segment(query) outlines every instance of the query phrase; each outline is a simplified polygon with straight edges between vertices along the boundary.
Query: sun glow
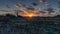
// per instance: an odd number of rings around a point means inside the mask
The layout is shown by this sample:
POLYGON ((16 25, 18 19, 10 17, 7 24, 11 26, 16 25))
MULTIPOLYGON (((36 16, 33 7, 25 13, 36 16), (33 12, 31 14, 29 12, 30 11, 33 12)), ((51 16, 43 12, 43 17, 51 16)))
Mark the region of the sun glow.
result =
POLYGON ((35 16, 37 16, 37 14, 33 13, 30 13, 22 15, 25 17, 30 17, 31 18, 35 16))
POLYGON ((26 16, 31 17, 35 16, 33 15, 35 14, 29 14, 26 16))

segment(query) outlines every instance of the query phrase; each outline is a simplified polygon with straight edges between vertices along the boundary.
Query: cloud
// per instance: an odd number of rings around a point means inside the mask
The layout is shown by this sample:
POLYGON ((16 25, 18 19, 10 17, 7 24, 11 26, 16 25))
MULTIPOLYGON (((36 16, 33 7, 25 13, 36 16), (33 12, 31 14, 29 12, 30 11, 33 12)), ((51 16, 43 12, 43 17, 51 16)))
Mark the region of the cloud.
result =
POLYGON ((39 11, 40 13, 45 14, 47 12, 43 11, 39 11))
POLYGON ((21 2, 22 3, 18 3, 14 6, 19 7, 25 7, 26 5, 21 2))
POLYGON ((20 3, 24 8, 26 5, 24 3, 20 2, 20 3))
POLYGON ((22 6, 22 5, 18 3, 18 4, 15 5, 17 8, 22 6))
POLYGON ((25 6, 23 9, 23 10, 27 11, 28 10, 25 6))
POLYGON ((48 6, 50 4, 47 2, 45 2, 45 5, 48 6))
POLYGON ((37 6, 39 4, 35 3, 32 3, 33 6, 37 6))
POLYGON ((60 5, 60 1, 58 1, 59 3, 60 5))
POLYGON ((10 8, 10 6, 8 5, 5 6, 8 8, 10 8))
POLYGON ((41 3, 44 3, 46 1, 44 0, 40 0, 41 3))
POLYGON ((58 5, 59 9, 60 7, 60 0, 58 0, 59 7, 58 5))
POLYGON ((51 14, 49 13, 54 13, 55 12, 53 8, 47 8, 48 13, 51 14))
POLYGON ((34 12, 35 8, 31 7, 27 7, 26 6, 27 10, 33 10, 34 12))
POLYGON ((44 8, 37 8, 35 9, 39 11, 46 10, 44 8))

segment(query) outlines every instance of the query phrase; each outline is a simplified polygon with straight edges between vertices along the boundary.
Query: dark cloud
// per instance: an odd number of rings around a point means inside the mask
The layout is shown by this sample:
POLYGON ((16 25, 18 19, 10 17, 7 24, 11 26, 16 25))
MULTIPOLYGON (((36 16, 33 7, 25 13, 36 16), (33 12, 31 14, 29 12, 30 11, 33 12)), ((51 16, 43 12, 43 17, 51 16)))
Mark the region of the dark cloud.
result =
POLYGON ((54 13, 55 12, 53 8, 48 8, 47 10, 49 14, 52 13, 54 13))
POLYGON ((40 13, 45 14, 47 12, 41 11, 39 11, 40 13))
POLYGON ((60 8, 60 0, 58 0, 58 5, 59 3, 58 8, 60 8))
POLYGON ((16 7, 25 7, 26 5, 21 2, 17 4, 16 3, 16 7))
POLYGON ((60 4, 60 0, 58 0, 59 5, 60 4))
POLYGON ((35 3, 32 3, 33 6, 37 6, 39 4, 35 3))
POLYGON ((17 5, 16 3, 16 7, 21 7, 22 5, 18 3, 17 5))
POLYGON ((27 7, 26 6, 27 10, 33 10, 34 12, 35 8, 31 7, 27 7))
POLYGON ((47 11, 53 11, 53 8, 47 8, 47 11))
POLYGON ((10 8, 10 6, 8 5, 5 6, 8 8, 10 8))
POLYGON ((23 3, 21 2, 18 4, 20 4, 24 7, 27 6, 23 3))

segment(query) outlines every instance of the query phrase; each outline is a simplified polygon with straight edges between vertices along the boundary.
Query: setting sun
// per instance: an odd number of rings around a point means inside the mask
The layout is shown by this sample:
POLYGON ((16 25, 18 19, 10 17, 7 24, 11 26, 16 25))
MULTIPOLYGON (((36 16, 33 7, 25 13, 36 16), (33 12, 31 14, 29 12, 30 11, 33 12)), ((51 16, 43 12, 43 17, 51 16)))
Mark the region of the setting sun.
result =
POLYGON ((34 13, 29 13, 27 14, 23 14, 24 17, 30 17, 30 18, 38 15, 34 13))
POLYGON ((28 17, 33 17, 34 15, 33 14, 29 14, 28 17))

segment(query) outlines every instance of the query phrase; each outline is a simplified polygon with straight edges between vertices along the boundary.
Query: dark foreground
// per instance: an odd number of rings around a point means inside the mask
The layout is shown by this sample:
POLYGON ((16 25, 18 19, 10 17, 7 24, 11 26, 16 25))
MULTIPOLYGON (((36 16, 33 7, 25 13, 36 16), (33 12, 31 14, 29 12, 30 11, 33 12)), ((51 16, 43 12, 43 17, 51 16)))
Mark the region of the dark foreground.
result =
POLYGON ((6 17, 1 16, 0 19, 0 34, 60 34, 60 18, 59 17, 57 18, 58 17, 48 18, 43 18, 37 17, 39 18, 36 17, 31 19, 27 19, 22 17, 18 17, 12 16, 14 17, 10 16, 6 16, 6 17))

